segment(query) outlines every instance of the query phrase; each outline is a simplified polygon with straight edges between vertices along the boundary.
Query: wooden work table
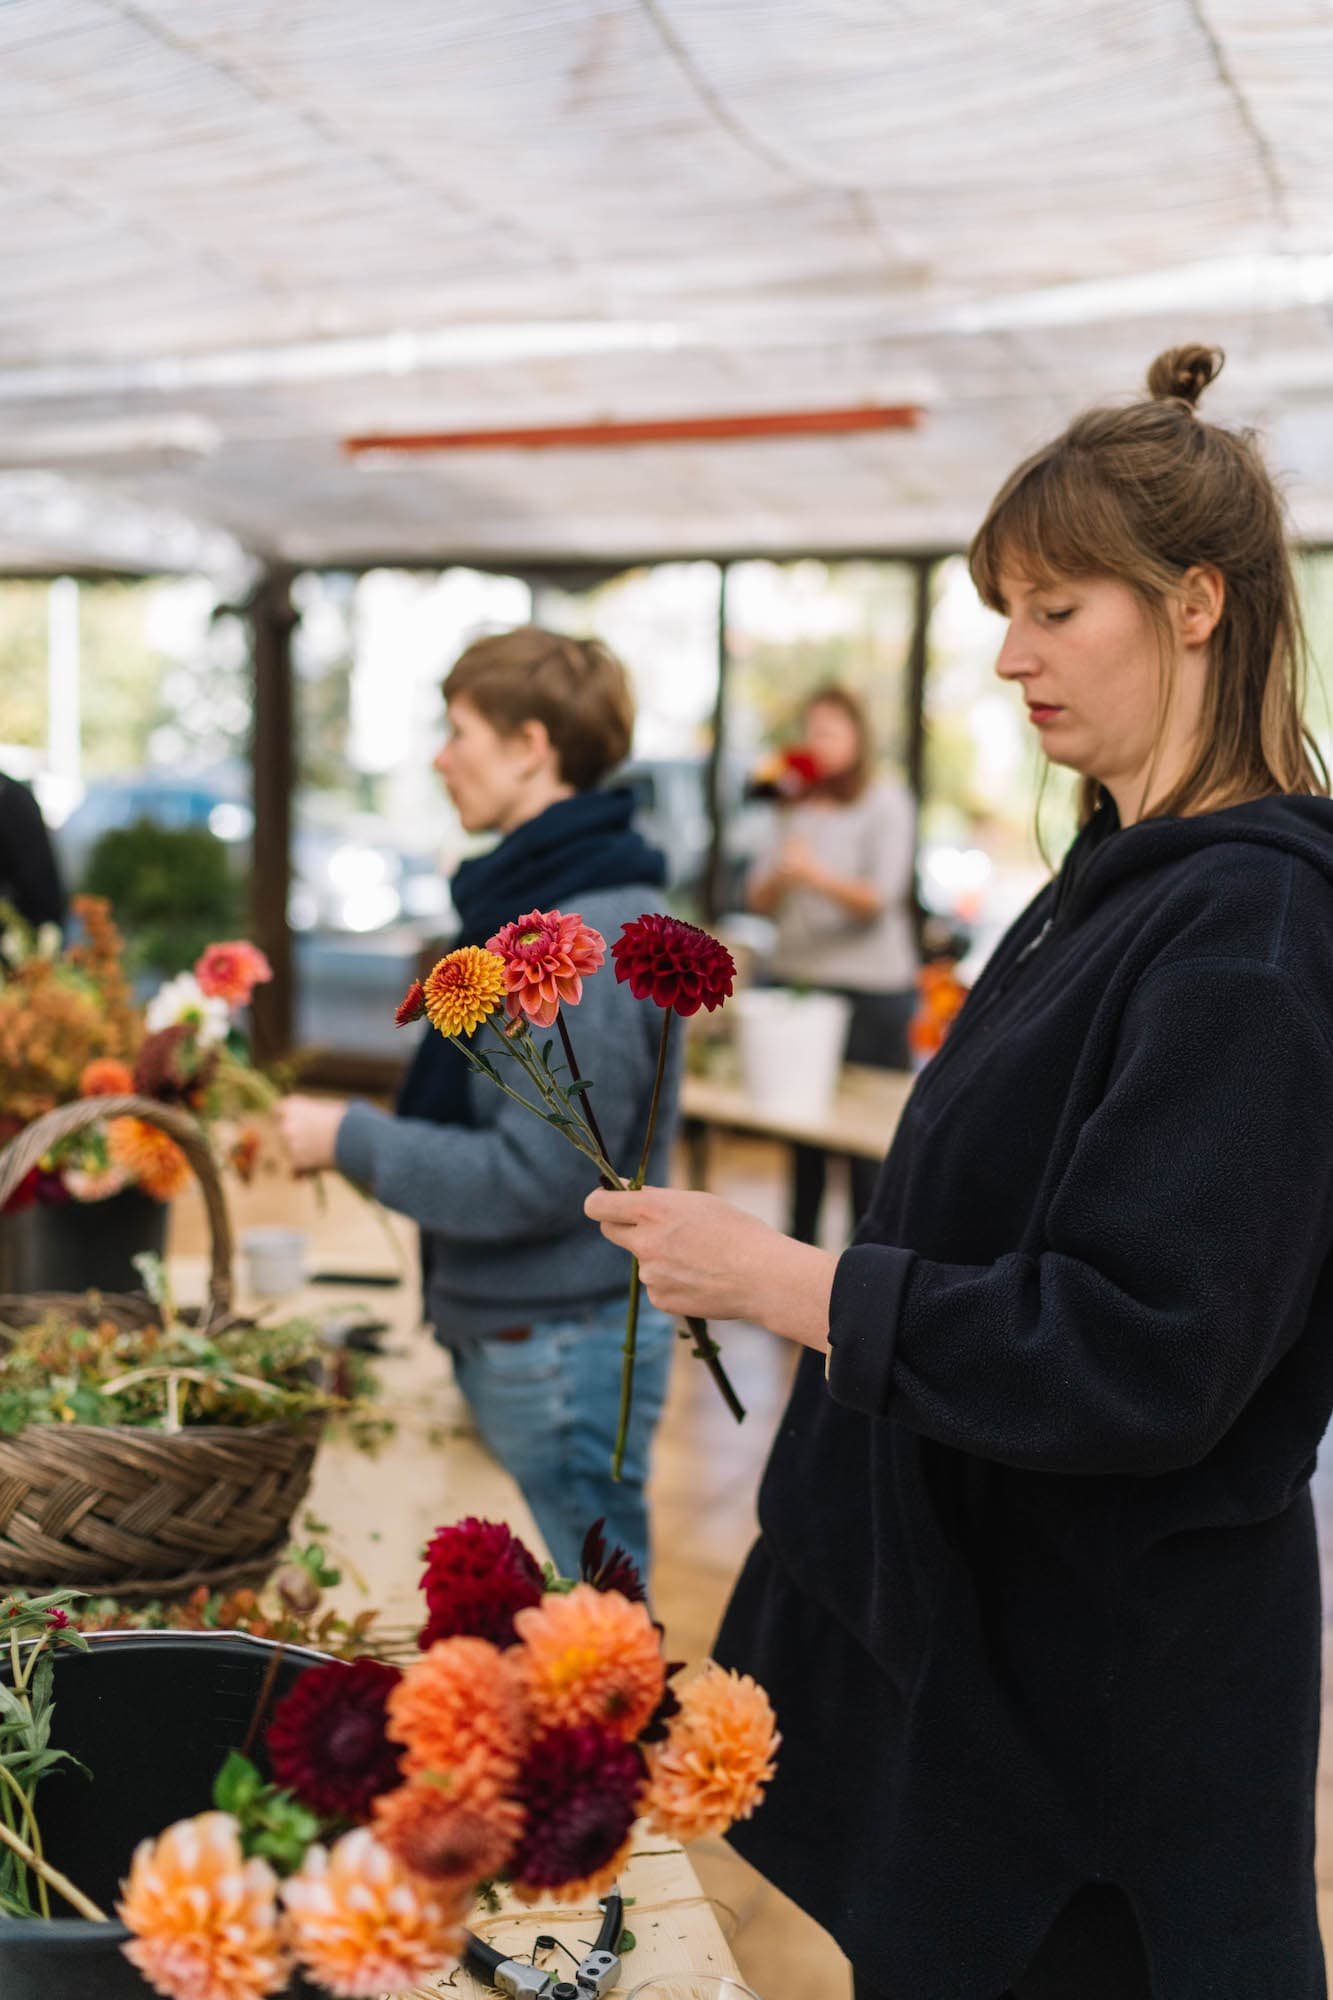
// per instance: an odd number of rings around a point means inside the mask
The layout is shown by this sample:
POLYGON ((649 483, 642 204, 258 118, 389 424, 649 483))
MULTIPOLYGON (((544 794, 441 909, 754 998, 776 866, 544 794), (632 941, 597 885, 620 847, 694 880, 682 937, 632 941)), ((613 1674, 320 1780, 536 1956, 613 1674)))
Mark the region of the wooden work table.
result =
POLYGON ((915 1079, 910 1073, 845 1064, 835 1099, 825 1117, 812 1120, 758 1107, 734 1074, 687 1075, 682 1088, 681 1107, 684 1134, 689 1150, 691 1180, 699 1188, 707 1184, 709 1137, 716 1130, 771 1138, 790 1144, 807 1144, 829 1152, 881 1159, 887 1150, 915 1079))
MULTIPOLYGON (((391 1218, 392 1241, 401 1248, 403 1280, 392 1289, 313 1285, 270 1308, 285 1315, 357 1306, 388 1323, 379 1370, 385 1401, 398 1429, 374 1458, 335 1437, 320 1450, 307 1506, 329 1529, 326 1541, 345 1581, 330 1597, 347 1613, 375 1605, 387 1629, 420 1622, 425 1612, 419 1589, 422 1548, 435 1527, 470 1514, 506 1522, 541 1557, 546 1552, 517 1487, 479 1441, 442 1353, 420 1327, 412 1232, 391 1218)), ((654 1973, 700 1971, 736 1975, 735 1962, 689 1859, 678 1845, 645 1833, 620 1884, 627 1903, 626 1922, 637 1940, 613 1992, 621 1996, 654 1973)), ((393 1269, 394 1253, 383 1219, 331 1175, 324 1209, 298 1189, 283 1192, 283 1219, 310 1230, 310 1269, 327 1264, 365 1271, 393 1269)), ((538 1933, 553 1933, 581 1957, 601 1921, 597 1907, 544 1904, 530 1909, 507 1905, 496 1915, 477 1914, 472 1927, 491 1944, 515 1956, 529 1956, 538 1933)), ((183 1302, 203 1295, 204 1258, 172 1255, 172 1269, 183 1302)), ((452 2000, 494 2000, 494 1991, 461 1969, 439 1981, 438 1991, 452 2000)), ((236 1203, 238 1231, 273 1210, 257 1203, 258 1189, 236 1203)))

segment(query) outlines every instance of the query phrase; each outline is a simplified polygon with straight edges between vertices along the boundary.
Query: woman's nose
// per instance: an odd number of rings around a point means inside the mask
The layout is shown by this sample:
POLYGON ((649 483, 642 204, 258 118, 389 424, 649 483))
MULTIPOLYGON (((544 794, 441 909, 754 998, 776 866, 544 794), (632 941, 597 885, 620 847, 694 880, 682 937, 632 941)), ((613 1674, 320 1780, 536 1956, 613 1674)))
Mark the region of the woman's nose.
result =
POLYGON ((1026 639, 1011 622, 1007 629, 995 663, 995 671, 1001 679, 1018 680, 1034 672, 1037 663, 1026 639))

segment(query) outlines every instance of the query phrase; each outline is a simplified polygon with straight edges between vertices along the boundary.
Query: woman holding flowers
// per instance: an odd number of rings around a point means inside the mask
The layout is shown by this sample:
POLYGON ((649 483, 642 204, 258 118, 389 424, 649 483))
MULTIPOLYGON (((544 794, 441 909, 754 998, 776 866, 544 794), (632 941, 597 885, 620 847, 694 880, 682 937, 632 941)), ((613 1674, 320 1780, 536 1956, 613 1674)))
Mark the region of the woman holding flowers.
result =
MULTIPOLYGON (((804 705, 803 740, 815 774, 801 794, 781 802, 770 850, 758 863, 746 886, 749 906, 776 921, 776 938, 769 969, 776 982, 837 993, 850 1004, 845 1060, 879 1068, 909 1069, 908 1027, 915 1011, 918 957, 913 929, 912 901, 915 864, 915 806, 904 783, 877 776, 870 719, 860 697, 840 684, 818 687, 804 705)), ((790 1233, 801 1241, 815 1242, 826 1179, 827 1156, 822 1148, 799 1144, 793 1148, 790 1233)), ((864 1214, 874 1190, 874 1164, 860 1155, 848 1158, 853 1221, 864 1214)))
POLYGON ((1310 1476, 1333 1402, 1333 804, 1300 715, 1300 618, 1277 494, 1252 439, 1202 421, 1193 409, 1221 357, 1189 347, 1155 361, 1144 401, 1087 414, 1017 470, 994 501, 970 552, 979 593, 1009 621, 996 671, 1022 694, 1048 757, 1083 777, 1083 825, 1058 874, 1002 941, 908 1105, 856 1244, 839 1258, 791 1241, 705 1195, 594 1192, 588 1210, 638 1259, 649 1294, 666 1310, 757 1319, 808 1349, 762 1486, 759 1539, 737 1587, 716 1651, 768 1686, 786 1746, 769 1804, 736 1844, 833 1932, 853 1963, 862 2000, 1148 2000, 1323 2000, 1313 1864, 1321 1627, 1310 1476))
MULTIPOLYGON (((604 961, 605 941, 655 902, 665 864, 631 826, 632 795, 596 787, 629 751, 634 708, 623 666, 607 648, 528 627, 473 643, 445 680, 449 735, 435 762, 466 831, 498 833, 498 846, 459 867, 451 884, 461 935, 422 1003, 431 1019, 390 1118, 366 1105, 292 1097, 279 1115, 297 1170, 336 1166, 421 1227, 427 1312, 488 1445, 520 1484, 558 1569, 574 1574, 585 1530, 598 1517, 646 1574, 649 1532, 644 1491, 651 1440, 664 1403, 674 1323, 645 1300, 640 1313, 632 1420, 621 1480, 611 1479, 630 1264, 586 1224, 581 1203, 598 1176, 554 1128, 477 1075, 452 1036, 465 1037, 503 1004, 558 1042, 560 1010, 573 1007, 568 1031, 596 1082, 594 1112, 611 1161, 636 1159, 653 1093, 659 1041, 657 1012, 615 977, 587 978, 604 961)), ((670 1059, 648 1171, 666 1178, 679 1060, 670 1059)))

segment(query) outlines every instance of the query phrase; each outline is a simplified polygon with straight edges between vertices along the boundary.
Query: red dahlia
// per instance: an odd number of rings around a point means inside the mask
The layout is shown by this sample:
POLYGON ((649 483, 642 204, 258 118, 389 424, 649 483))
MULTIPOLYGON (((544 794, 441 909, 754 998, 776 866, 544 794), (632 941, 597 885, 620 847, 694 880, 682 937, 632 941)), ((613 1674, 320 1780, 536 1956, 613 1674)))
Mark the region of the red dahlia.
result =
POLYGON ((318 1814, 360 1821, 368 1817, 373 1799, 400 1783, 399 1751, 386 1737, 386 1701, 401 1675, 397 1668, 366 1658, 306 1669, 276 1707, 266 1740, 273 1777, 318 1814))
POLYGON ((594 1724, 550 1729, 532 1744, 519 1775, 514 1796, 526 1810, 527 1830, 507 1871, 516 1885, 530 1889, 553 1889, 594 1877, 618 1854, 635 1821, 645 1777, 645 1765, 638 1750, 594 1724))
POLYGON ((534 1557, 504 1524, 469 1518, 438 1530, 429 1545, 422 1583, 430 1616, 418 1642, 423 1650, 441 1639, 459 1636, 483 1638, 502 1648, 515 1645, 514 1614, 541 1601, 544 1575, 534 1557))
POLYGON ((649 999, 657 1006, 688 1017, 703 1008, 713 1011, 731 996, 736 970, 732 956, 718 940, 700 928, 677 918, 659 914, 646 914, 626 924, 611 950, 618 982, 628 982, 635 999, 649 999))
POLYGON ((421 1020, 425 1014, 425 993, 423 984, 419 980, 413 982, 395 1012, 395 1023, 401 1027, 421 1020))

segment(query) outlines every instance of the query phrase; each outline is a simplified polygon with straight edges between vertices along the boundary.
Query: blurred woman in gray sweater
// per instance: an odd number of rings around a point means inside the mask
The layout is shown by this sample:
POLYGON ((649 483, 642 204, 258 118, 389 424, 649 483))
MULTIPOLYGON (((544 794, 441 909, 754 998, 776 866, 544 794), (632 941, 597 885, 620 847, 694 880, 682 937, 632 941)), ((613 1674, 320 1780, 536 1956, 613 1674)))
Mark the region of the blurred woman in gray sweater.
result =
MULTIPOLYGON (((366 1104, 298 1097, 286 1099, 279 1118, 297 1171, 333 1166, 421 1227, 427 1311, 485 1440, 522 1489, 559 1571, 576 1575, 584 1532, 599 1516, 647 1577, 649 1541, 644 1489, 651 1442, 665 1400, 674 1322, 642 1301, 632 1426, 622 1481, 609 1478, 630 1266, 582 1215, 596 1173, 557 1132, 477 1075, 454 1046, 427 1029, 390 1116, 366 1104)), ((658 907, 665 864, 631 826, 632 794, 596 787, 629 751, 634 708, 624 668, 606 647, 529 627, 477 641, 464 652, 445 681, 449 736, 434 761, 466 831, 498 833, 494 849, 459 866, 451 884, 463 944, 482 944, 504 924, 535 909, 576 911, 611 943, 624 923, 658 907)), ((650 1003, 635 1001, 608 966, 588 981, 569 1025, 610 1156, 629 1171, 645 1131, 656 1063, 659 1016, 650 1003)), ((673 1064, 660 1115, 649 1175, 667 1179, 680 1073, 673 1064)))
MULTIPOLYGON (((816 780, 799 799, 780 805, 774 840, 750 877, 747 893, 751 909, 776 919, 777 937, 770 964, 771 976, 781 984, 834 991, 851 1001, 846 1061, 889 1069, 909 1068, 907 1028, 916 1004, 917 952, 911 918, 915 861, 915 804, 906 786, 873 776, 873 749, 868 718, 860 699, 842 686, 828 683, 810 697, 803 714, 804 744, 816 767, 816 780)), ((824 1191, 827 1156, 820 1149, 800 1145, 794 1149, 790 1235, 814 1243, 824 1191)), ((853 1221, 869 1206, 878 1163, 853 1157, 850 1163, 853 1221)))

